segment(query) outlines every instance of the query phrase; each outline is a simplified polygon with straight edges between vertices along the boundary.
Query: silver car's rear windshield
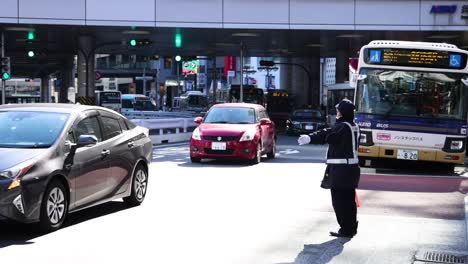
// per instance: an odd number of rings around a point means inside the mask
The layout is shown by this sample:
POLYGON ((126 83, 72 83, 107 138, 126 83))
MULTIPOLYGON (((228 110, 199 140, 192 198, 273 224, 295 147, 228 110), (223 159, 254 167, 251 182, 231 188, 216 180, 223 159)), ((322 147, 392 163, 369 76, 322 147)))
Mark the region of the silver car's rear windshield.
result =
POLYGON ((47 148, 54 144, 64 127, 70 115, 66 113, 36 112, 19 111, 0 111, 0 148, 47 148))

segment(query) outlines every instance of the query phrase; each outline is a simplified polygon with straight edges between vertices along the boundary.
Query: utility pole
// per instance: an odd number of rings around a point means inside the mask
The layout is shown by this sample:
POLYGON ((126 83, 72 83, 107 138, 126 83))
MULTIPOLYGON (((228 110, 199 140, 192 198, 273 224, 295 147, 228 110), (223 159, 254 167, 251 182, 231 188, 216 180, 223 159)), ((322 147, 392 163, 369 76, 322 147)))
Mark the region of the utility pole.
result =
POLYGON ((244 49, 243 42, 241 42, 240 55, 240 100, 238 101, 243 102, 243 91, 244 73, 244 49))
POLYGON ((146 75, 146 64, 145 62, 143 69, 143 76, 142 74, 143 78, 143 93, 146 97, 146 77, 145 79, 146 75))
POLYGON ((215 104, 217 100, 217 71, 216 60, 216 56, 214 56, 213 61, 213 94, 213 104, 215 104))
MULTIPOLYGON (((3 58, 5 57, 4 38, 4 32, 2 32, 1 39, 1 58, 3 58)), ((2 105, 6 104, 5 103, 5 95, 6 91, 5 86, 5 80, 2 79, 2 105)))

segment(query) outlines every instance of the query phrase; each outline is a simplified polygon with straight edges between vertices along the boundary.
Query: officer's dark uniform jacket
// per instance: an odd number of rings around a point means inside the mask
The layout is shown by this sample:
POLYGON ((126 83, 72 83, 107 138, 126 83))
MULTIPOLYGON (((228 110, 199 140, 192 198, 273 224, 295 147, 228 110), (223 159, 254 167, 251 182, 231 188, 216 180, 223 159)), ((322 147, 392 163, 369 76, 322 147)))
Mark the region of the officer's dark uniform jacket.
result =
POLYGON ((310 143, 321 144, 328 143, 329 147, 327 153, 327 170, 330 177, 332 189, 355 189, 357 188, 360 176, 360 169, 358 163, 357 151, 359 139, 359 127, 351 120, 344 120, 341 117, 332 128, 323 129, 309 135, 311 139, 310 143), (351 129, 354 129, 354 138, 351 133, 351 129))

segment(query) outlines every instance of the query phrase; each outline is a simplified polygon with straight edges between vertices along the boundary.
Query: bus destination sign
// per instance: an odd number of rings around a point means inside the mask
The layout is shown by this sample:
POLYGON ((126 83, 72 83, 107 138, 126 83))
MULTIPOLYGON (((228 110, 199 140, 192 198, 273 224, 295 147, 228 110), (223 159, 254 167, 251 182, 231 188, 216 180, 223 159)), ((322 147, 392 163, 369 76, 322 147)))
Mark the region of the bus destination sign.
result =
POLYGON ((365 59, 366 63, 373 64, 383 65, 406 66, 413 67, 434 68, 457 69, 464 69, 467 62, 467 58, 466 54, 446 51, 413 49, 394 49, 387 48, 383 49, 367 49, 366 55, 365 59))

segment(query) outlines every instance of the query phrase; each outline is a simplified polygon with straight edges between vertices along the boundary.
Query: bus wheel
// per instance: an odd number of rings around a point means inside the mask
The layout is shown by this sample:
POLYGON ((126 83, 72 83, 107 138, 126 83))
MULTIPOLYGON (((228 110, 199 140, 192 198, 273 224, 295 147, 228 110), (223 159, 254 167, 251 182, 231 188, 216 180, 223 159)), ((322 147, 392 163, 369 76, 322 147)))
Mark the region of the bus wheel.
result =
POLYGON ((453 173, 455 168, 455 164, 447 163, 449 164, 444 164, 444 167, 443 168, 449 172, 453 173))

